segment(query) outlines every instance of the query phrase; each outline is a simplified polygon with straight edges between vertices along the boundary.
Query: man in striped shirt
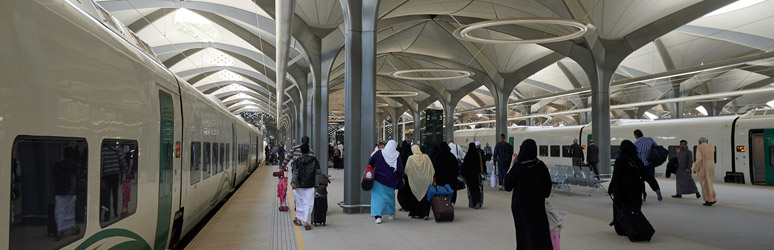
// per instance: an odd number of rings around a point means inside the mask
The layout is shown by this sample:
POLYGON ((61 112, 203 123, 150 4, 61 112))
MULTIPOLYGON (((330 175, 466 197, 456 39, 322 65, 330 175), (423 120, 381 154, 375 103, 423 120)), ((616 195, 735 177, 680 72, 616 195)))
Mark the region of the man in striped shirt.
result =
MULTIPOLYGON (((289 154, 288 153, 281 165, 281 169, 286 170, 286 166, 291 160, 295 160, 303 156, 304 155, 306 155, 301 152, 301 146, 304 145, 309 145, 309 137, 305 135, 302 139, 302 144, 297 145, 292 147, 289 154)), ((308 155, 310 155, 314 156, 314 151, 309 146, 309 151, 308 155)))
MULTIPOLYGON (((637 153, 643 164, 646 168, 639 170, 642 172, 640 176, 644 176, 644 181, 648 183, 652 190, 656 192, 658 200, 661 201, 663 197, 662 196, 659 185, 655 177, 655 167, 657 166, 652 166, 648 161, 651 152, 651 148, 658 145, 652 138, 644 136, 641 130, 637 129, 634 133, 636 140, 634 143, 637 149, 637 153)), ((644 182, 643 185, 643 201, 645 201, 647 195, 644 188, 644 182)))

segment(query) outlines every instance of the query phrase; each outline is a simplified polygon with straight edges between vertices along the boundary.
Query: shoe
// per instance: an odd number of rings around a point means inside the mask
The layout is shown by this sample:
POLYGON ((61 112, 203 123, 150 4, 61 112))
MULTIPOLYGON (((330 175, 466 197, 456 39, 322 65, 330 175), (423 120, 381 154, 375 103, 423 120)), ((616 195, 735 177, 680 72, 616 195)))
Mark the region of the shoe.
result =
POLYGON ((696 196, 697 200, 699 198, 701 198, 700 192, 699 194, 697 191, 696 196))
POLYGON ((656 190, 655 193, 656 191, 658 201, 662 201, 663 198, 661 193, 660 190, 656 190))
POLYGON ((712 206, 712 203, 710 202, 706 202, 702 205, 707 206, 712 206))
POLYGON ((382 224, 382 222, 381 218, 376 218, 375 223, 378 224, 382 224))
POLYGON ((673 195, 672 198, 682 198, 682 196, 678 194, 679 195, 673 195))
POLYGON ((394 220, 394 215, 389 215, 388 218, 390 220, 394 220))
POLYGON ((711 205, 713 205, 717 202, 716 201, 714 202, 710 202, 711 205))
POLYGON ((305 230, 311 230, 312 229, 311 225, 308 224, 304 226, 305 230))
POLYGON ((302 226, 301 222, 300 222, 297 218, 293 220, 293 224, 295 224, 297 226, 302 226))
POLYGON ((426 216, 422 219, 426 220, 429 220, 429 216, 426 216))

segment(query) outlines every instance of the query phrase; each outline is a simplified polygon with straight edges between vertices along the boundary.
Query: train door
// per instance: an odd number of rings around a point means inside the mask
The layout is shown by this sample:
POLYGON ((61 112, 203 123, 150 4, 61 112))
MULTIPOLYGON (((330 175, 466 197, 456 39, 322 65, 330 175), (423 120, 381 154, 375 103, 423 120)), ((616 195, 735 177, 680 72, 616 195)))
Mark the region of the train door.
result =
POLYGON ((175 154, 173 145, 175 140, 175 113, 174 102, 172 96, 164 91, 159 91, 160 118, 159 171, 159 189, 158 198, 156 235, 154 249, 165 249, 170 233, 171 214, 173 198, 173 170, 175 154))
POLYGON ((765 130, 751 130, 750 135, 750 146, 751 176, 751 181, 753 184, 764 185, 774 185, 774 129, 769 129, 765 130))

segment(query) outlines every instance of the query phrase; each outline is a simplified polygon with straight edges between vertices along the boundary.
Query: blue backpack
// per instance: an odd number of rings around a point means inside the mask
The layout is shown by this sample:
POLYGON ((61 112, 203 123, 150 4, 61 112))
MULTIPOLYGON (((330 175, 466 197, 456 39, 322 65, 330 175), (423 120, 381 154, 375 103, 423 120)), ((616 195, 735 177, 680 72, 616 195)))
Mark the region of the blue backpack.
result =
POLYGON ((453 190, 449 184, 447 184, 443 186, 433 186, 431 183, 428 187, 427 194, 427 198, 429 202, 432 198, 432 197, 437 195, 442 196, 449 196, 451 197, 453 193, 453 190))

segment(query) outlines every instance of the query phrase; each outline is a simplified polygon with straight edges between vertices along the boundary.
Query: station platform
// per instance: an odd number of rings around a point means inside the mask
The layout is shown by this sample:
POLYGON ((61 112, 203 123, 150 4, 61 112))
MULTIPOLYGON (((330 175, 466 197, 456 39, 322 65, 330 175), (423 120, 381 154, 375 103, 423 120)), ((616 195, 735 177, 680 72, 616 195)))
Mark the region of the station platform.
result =
MULTIPOLYGON (((262 166, 255 172, 185 248, 190 249, 307 249, 315 250, 364 249, 388 250, 411 249, 515 249, 515 233, 510 209, 511 193, 485 187, 484 205, 482 209, 476 210, 466 207, 467 199, 464 189, 458 196, 453 223, 436 223, 432 218, 428 221, 409 218, 407 212, 396 211, 395 220, 388 220, 377 226, 370 214, 345 214, 336 204, 343 200, 343 170, 329 170, 332 182, 329 187, 327 224, 308 231, 292 225, 293 212, 278 212, 278 200, 276 196, 276 179, 271 174, 276 166, 262 166)), ((632 243, 626 237, 618 236, 608 224, 612 219, 612 201, 600 191, 587 195, 591 188, 571 186, 572 193, 557 191, 549 200, 568 216, 561 232, 561 249, 773 249, 774 242, 774 188, 759 186, 717 183, 715 187, 719 203, 711 207, 702 206, 703 201, 687 194, 682 199, 670 198, 674 192, 674 179, 657 178, 665 195, 663 201, 657 201, 654 193, 650 192, 648 201, 643 205, 643 211, 656 230, 651 242, 632 243)))

